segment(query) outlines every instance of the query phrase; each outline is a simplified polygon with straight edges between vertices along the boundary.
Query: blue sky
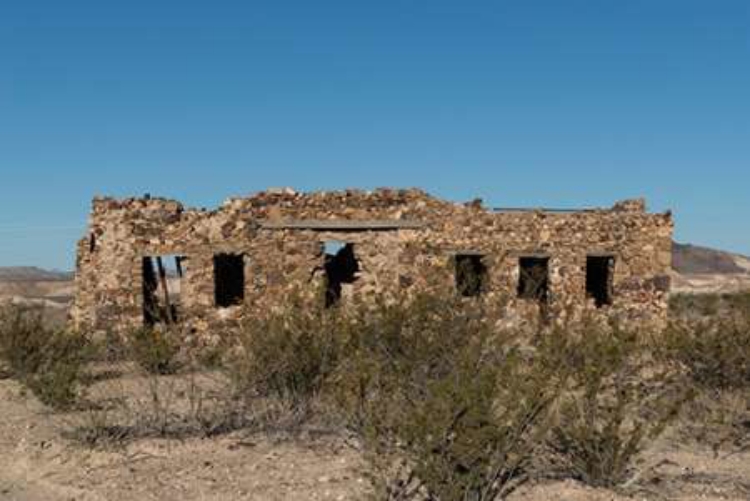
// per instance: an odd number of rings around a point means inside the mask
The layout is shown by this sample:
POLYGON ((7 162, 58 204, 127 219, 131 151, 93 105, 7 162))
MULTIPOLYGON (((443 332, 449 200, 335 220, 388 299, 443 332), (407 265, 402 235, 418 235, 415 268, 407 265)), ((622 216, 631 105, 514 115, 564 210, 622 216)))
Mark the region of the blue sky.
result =
POLYGON ((646 196, 654 210, 674 209, 678 239, 750 253, 750 2, 744 0, 352 1, 129 1, 25 0, 0 4, 0 264, 72 268, 74 241, 83 233, 91 198, 96 194, 126 195, 147 193, 176 197, 196 206, 214 206, 229 196, 246 194, 271 186, 292 186, 302 190, 350 187, 417 186, 454 201, 481 197, 492 206, 593 206, 632 196, 646 196))

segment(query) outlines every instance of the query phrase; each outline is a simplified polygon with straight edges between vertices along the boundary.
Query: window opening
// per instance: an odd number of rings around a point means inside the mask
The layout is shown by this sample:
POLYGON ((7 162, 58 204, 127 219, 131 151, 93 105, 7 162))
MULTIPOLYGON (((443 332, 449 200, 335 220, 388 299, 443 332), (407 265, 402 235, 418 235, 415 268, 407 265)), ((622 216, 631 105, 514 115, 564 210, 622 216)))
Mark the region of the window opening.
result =
POLYGON ((245 298, 245 276, 244 255, 240 254, 218 254, 214 256, 214 275, 215 305, 220 308, 224 308, 238 305, 243 303, 245 298))
POLYGON ((518 298, 536 300, 540 302, 546 302, 549 295, 549 258, 545 257, 521 257, 519 261, 520 275, 519 273, 518 294, 518 298))
POLYGON ((143 309, 144 323, 149 326, 161 323, 172 324, 178 322, 181 298, 181 283, 183 276, 183 266, 184 256, 168 255, 164 256, 147 256, 142 259, 143 309))
POLYGON ((598 308, 612 304, 614 264, 614 256, 587 256, 586 271, 586 287, 587 297, 594 299, 595 303, 598 308))
POLYGON ((487 268, 483 261, 483 256, 476 254, 459 254, 455 256, 455 281, 457 290, 460 295, 464 297, 472 297, 479 296, 482 292, 486 283, 487 273, 487 268))
POLYGON ((323 244, 325 260, 324 265, 326 280, 325 303, 325 307, 331 307, 340 302, 344 284, 352 284, 358 279, 357 275, 360 270, 359 263, 355 255, 353 244, 339 241, 328 241, 323 244))

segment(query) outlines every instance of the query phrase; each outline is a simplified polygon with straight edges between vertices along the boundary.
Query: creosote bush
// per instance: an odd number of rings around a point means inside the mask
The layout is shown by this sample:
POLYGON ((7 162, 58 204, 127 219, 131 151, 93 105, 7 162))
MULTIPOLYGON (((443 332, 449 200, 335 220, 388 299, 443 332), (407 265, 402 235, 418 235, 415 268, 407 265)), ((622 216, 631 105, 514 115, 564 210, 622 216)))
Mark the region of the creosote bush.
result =
POLYGON ((91 349, 84 337, 64 330, 50 329, 44 325, 42 310, 22 307, 4 307, 0 313, 0 356, 6 364, 12 376, 22 382, 44 403, 56 408, 67 408, 76 403, 81 384, 83 367, 91 356, 91 349))
POLYGON ((680 371, 669 364, 657 363, 644 342, 636 333, 622 330, 616 326, 605 326, 584 323, 557 333, 572 340, 568 347, 566 367, 571 370, 569 388, 560 399, 558 421, 552 428, 549 443, 562 460, 562 466, 573 477, 593 486, 612 487, 622 484, 630 478, 634 461, 642 451, 648 440, 656 437, 676 418, 681 407, 690 398, 691 394, 680 371))
POLYGON ((347 308, 321 309, 294 302, 288 308, 247 325, 240 337, 242 342, 229 371, 242 394, 280 399, 296 409, 309 409, 311 402, 319 403, 360 437, 373 469, 378 495, 387 499, 491 500, 504 498, 529 476, 534 456, 544 445, 556 452, 557 466, 575 478, 594 486, 615 486, 629 480, 635 460, 649 439, 657 436, 677 415, 679 409, 689 395, 677 364, 654 357, 646 335, 612 326, 587 322, 555 328, 539 324, 535 333, 497 328, 500 311, 489 308, 485 302, 429 293, 392 301, 381 299, 369 304, 349 304, 347 308))
POLYGON ((664 359, 677 361, 688 369, 695 383, 704 388, 721 389, 736 389, 750 387, 750 309, 741 309, 733 308, 719 315, 691 321, 674 321, 666 331, 659 347, 664 359))
POLYGON ((320 404, 362 438, 367 457, 371 460, 380 494, 390 499, 406 499, 418 494, 441 500, 466 499, 491 500, 510 492, 527 477, 528 464, 544 433, 551 406, 563 382, 559 368, 549 363, 551 345, 525 351, 514 332, 496 332, 490 319, 494 313, 474 302, 451 297, 420 295, 413 298, 373 304, 350 304, 347 308, 319 309, 294 303, 287 309, 246 325, 241 336, 242 344, 228 368, 237 389, 247 395, 278 398, 298 409, 308 409, 312 401, 320 404))
POLYGON ((493 314, 476 303, 463 302, 449 297, 419 296, 407 303, 385 304, 361 312, 355 329, 351 329, 344 358, 332 380, 333 392, 340 408, 348 417, 348 422, 363 438, 368 455, 374 467, 381 496, 387 499, 411 499, 415 496, 444 500, 492 500, 504 496, 526 479, 528 465, 545 431, 551 405, 564 379, 551 365, 541 362, 539 354, 525 353, 512 333, 495 331, 488 320, 493 314))
POLYGON ((239 338, 240 345, 226 365, 237 392, 247 397, 271 397, 288 403, 294 410, 306 412, 314 399, 320 394, 327 379, 339 360, 341 350, 340 337, 343 324, 336 310, 308 309, 295 302, 282 313, 258 318, 243 326, 239 338))
POLYGON ((685 410, 686 418, 680 428, 683 437, 711 447, 717 457, 722 449, 728 449, 729 453, 748 449, 750 442, 750 293, 717 295, 699 295, 681 300, 689 303, 689 308, 676 309, 673 321, 655 347, 655 351, 666 361, 678 363, 688 371, 694 384, 699 390, 697 397, 685 410))
POLYGON ((154 328, 145 327, 128 332, 126 342, 130 357, 148 373, 164 375, 176 373, 180 367, 178 356, 180 352, 180 335, 178 329, 174 327, 168 328, 154 328))

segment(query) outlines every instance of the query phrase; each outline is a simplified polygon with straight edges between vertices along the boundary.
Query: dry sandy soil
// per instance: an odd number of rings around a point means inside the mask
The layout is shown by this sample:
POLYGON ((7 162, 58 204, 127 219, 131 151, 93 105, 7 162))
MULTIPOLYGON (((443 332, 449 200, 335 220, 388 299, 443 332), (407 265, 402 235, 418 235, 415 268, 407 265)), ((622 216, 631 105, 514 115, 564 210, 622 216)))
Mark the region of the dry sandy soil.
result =
MULTIPOLYGON (((369 491, 361 455, 350 442, 331 434, 306 434, 292 438, 241 431, 214 438, 158 439, 140 439, 115 447, 90 448, 68 438, 65 432, 84 421, 81 413, 53 414, 13 380, 0 380, 0 495, 2 500, 128 500, 132 499, 187 500, 344 500, 365 498, 369 491)), ((717 458, 707 449, 673 445, 678 442, 669 433, 648 449, 642 459, 634 482, 622 493, 589 488, 572 481, 537 481, 523 487, 511 496, 511 501, 542 501, 550 499, 576 501, 612 501, 662 499, 686 501, 709 500, 750 500, 750 453, 740 453, 717 458)), ((101 391, 114 391, 110 383, 101 383, 101 391)))
POLYGON ((0 398, 3 418, 0 422, 0 500, 127 500, 134 499, 217 500, 240 499, 267 500, 332 500, 361 498, 367 484, 356 467, 361 464, 357 452, 336 438, 298 438, 293 441, 236 433, 217 438, 176 440, 145 439, 120 447, 90 448, 64 438, 64 433, 77 423, 77 416, 52 414, 12 380, 0 381, 0 398))

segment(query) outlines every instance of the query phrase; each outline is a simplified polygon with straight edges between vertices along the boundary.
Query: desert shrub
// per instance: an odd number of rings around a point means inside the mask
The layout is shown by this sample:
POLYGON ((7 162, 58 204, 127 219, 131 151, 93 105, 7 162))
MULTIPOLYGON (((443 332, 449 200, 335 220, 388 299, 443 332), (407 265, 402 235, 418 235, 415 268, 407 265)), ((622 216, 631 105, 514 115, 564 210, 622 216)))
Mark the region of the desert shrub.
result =
POLYGON ((84 337, 64 331, 55 330, 50 332, 50 336, 44 350, 47 354, 35 373, 25 375, 25 383, 42 402, 55 408, 68 408, 77 402, 84 375, 84 368, 90 357, 87 341, 84 337))
POLYGON ((127 335, 126 342, 130 356, 136 363, 148 373, 164 375, 176 373, 180 367, 179 355, 181 346, 179 332, 174 329, 165 329, 145 327, 131 331, 127 335))
POLYGON ((168 377, 149 377, 144 381, 145 385, 137 394, 120 402, 129 415, 129 434, 133 437, 183 438, 192 436, 209 437, 220 435, 246 426, 254 417, 244 406, 242 401, 234 399, 230 387, 224 380, 191 372, 176 378, 168 377))
POLYGON ((240 347, 227 362, 227 372, 234 383, 237 392, 245 396, 272 397, 289 403, 292 408, 304 410, 321 391, 328 376, 338 360, 340 347, 338 341, 338 311, 302 307, 294 301, 285 310, 256 319, 242 327, 239 336, 240 347))
POLYGON ((284 402, 300 413, 316 402, 361 437, 384 495, 391 499, 405 499, 416 492, 444 500, 461 499, 495 499, 526 479, 526 470, 563 377, 541 352, 524 352, 513 333, 496 331, 492 325, 490 312, 478 302, 432 295, 424 295, 396 301, 379 300, 374 304, 351 304, 346 308, 323 309, 292 302, 287 309, 255 319, 241 330, 240 344, 227 364, 227 371, 240 395, 284 402))
POLYGON ((128 340, 128 336, 124 336, 121 332, 112 329, 102 332, 92 333, 90 337, 91 349, 94 361, 100 362, 117 363, 127 360, 131 355, 131 351, 128 340))
POLYGON ((750 312, 732 311, 719 316, 691 322, 673 322, 658 342, 657 348, 664 359, 676 361, 688 369, 695 383, 704 388, 726 389, 750 387, 750 312))
POLYGON ((200 347, 193 352, 193 356, 192 365, 198 368, 209 370, 216 370, 224 368, 225 359, 229 352, 229 348, 223 344, 217 344, 208 346, 200 347))
POLYGON ((687 369, 693 381, 700 391, 695 399, 686 410, 680 428, 682 438, 710 446, 717 457, 721 450, 738 451, 750 448, 750 293, 737 293, 720 295, 721 305, 719 314, 691 320, 675 319, 664 334, 656 343, 656 350, 666 361, 675 361, 687 369))
POLYGON ((12 376, 24 383, 43 403, 58 408, 68 408, 76 402, 85 364, 92 355, 89 345, 83 336, 62 330, 50 329, 45 326, 42 312, 37 309, 14 307, 7 307, 0 314, 0 357, 5 361, 12 376))
POLYGON ((420 296, 408 302, 400 302, 363 310, 348 332, 344 357, 331 378, 331 390, 348 423, 362 438, 375 473, 375 482, 383 498, 390 499, 410 499, 418 494, 426 499, 455 500, 471 499, 484 500, 496 499, 511 491, 522 482, 560 383, 559 373, 520 350, 513 335, 495 331, 487 320, 487 311, 477 304, 434 296, 420 296))
POLYGON ((724 300, 730 309, 731 310, 748 315, 750 314, 750 292, 745 291, 732 294, 728 294, 724 296, 724 300))
POLYGON ((0 315, 0 355, 6 363, 12 375, 22 378, 39 371, 48 355, 45 350, 50 334, 43 322, 42 312, 37 309, 14 307, 5 307, 0 315))
POLYGON ((728 454, 750 450, 750 389, 743 389, 707 390, 702 391, 689 404, 684 411, 679 430, 679 435, 682 440, 709 446, 717 458, 723 450, 728 454))
POLYGON ((699 294, 679 293, 670 295, 669 304, 670 313, 674 316, 680 318, 701 317, 712 316, 718 314, 722 307, 722 296, 719 294, 699 294))
POLYGON ((235 399, 227 382, 216 374, 188 372, 176 377, 148 374, 124 384, 108 381, 90 392, 98 397, 80 412, 64 417, 62 433, 67 437, 87 447, 101 448, 120 447, 130 442, 145 438, 185 439, 192 437, 208 438, 251 427, 258 429, 259 413, 257 409, 246 408, 243 401, 235 399))
POLYGON ((671 295, 669 303, 671 315, 676 318, 687 319, 698 319, 717 316, 734 313, 746 314, 750 313, 750 292, 737 292, 733 293, 704 293, 700 294, 684 293, 680 293, 671 295))
POLYGON ((584 324, 559 333, 576 340, 568 346, 567 365, 572 370, 570 387, 560 402, 558 421, 552 428, 549 443, 560 459, 562 468, 573 477, 592 486, 613 487, 628 480, 634 461, 648 441, 659 435, 678 415, 679 409, 690 396, 679 370, 667 365, 657 363, 637 334, 617 328, 584 324))

